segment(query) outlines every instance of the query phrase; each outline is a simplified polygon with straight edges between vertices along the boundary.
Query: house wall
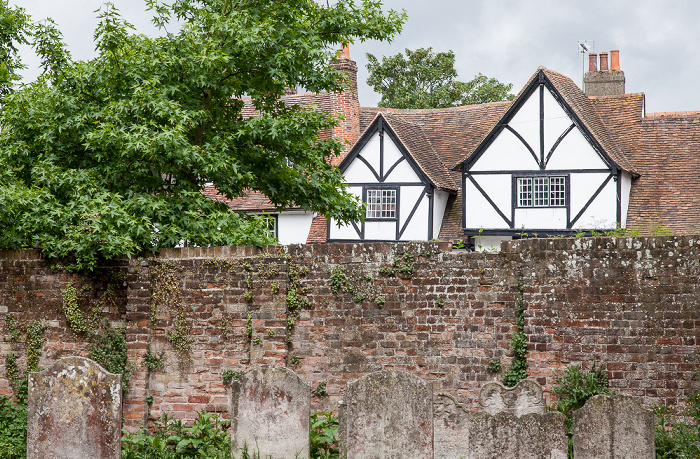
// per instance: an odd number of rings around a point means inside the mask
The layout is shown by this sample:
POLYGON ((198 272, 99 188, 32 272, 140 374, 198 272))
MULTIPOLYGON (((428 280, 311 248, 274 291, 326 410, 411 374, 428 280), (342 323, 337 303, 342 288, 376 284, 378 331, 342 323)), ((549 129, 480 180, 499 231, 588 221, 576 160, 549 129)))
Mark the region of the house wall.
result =
POLYGON ((306 243, 308 237, 314 214, 310 212, 299 213, 293 212, 282 212, 277 216, 278 236, 280 244, 284 245, 306 243))
MULTIPOLYGON (((700 361, 700 237, 658 237, 644 238, 537 239, 505 242, 500 253, 450 252, 450 244, 424 243, 319 244, 261 248, 245 247, 163 249, 159 257, 119 261, 99 268, 94 274, 72 274, 55 269, 35 251, 0 252, 0 354, 18 353, 20 368, 25 367, 25 334, 12 342, 12 332, 38 319, 46 324, 40 362, 43 368, 64 355, 88 355, 88 339, 69 330, 62 306, 68 283, 73 283, 82 313, 87 318, 98 304, 105 319, 126 326, 128 352, 134 374, 124 404, 124 423, 133 428, 166 412, 179 418, 193 419, 199 409, 226 411, 229 396, 221 376, 225 369, 244 371, 257 363, 288 364, 312 386, 326 380, 329 397, 314 397, 313 408, 331 407, 340 400, 347 382, 383 368, 408 371, 433 382, 435 390, 450 393, 466 406, 475 408, 480 386, 503 375, 488 373, 489 362, 499 359, 507 369, 516 307, 523 300, 530 376, 543 384, 547 393, 551 390, 557 369, 580 362, 588 369, 594 357, 620 392, 641 397, 648 406, 663 401, 676 404, 699 386, 695 377, 700 361), (165 351, 165 368, 149 372, 141 363, 149 343, 153 352, 165 351), (180 355, 167 337, 179 329, 190 343, 180 355)), ((10 393, 4 359, 0 359, 0 393, 10 393)))

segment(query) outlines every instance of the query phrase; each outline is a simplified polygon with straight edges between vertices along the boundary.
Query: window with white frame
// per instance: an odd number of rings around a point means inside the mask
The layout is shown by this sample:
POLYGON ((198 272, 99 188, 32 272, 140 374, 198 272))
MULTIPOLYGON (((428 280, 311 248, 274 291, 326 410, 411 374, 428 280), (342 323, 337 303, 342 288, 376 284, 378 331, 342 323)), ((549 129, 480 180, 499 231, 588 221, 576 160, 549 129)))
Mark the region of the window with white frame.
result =
POLYGON ((562 207, 566 205, 566 177, 562 176, 538 176, 536 177, 522 177, 517 179, 517 207, 562 207))
POLYGON ((366 214, 367 219, 396 219, 397 189, 368 189, 366 196, 367 201, 366 214))

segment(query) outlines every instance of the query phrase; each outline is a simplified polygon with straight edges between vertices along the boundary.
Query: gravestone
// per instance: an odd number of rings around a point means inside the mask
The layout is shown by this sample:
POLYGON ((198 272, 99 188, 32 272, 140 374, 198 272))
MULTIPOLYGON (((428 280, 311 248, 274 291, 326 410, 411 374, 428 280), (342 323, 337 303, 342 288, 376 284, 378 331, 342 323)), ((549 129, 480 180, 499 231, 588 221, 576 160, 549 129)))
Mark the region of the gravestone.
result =
POLYGON ((467 452, 470 452, 470 440, 471 414, 450 395, 441 393, 435 395, 433 399, 434 456, 434 459, 457 459, 461 457, 467 457, 467 452))
POLYGON ((371 374, 347 384, 340 418, 341 456, 350 459, 433 459, 433 402, 432 387, 428 382, 408 373, 392 371, 384 371, 371 374))
POLYGON ((544 414, 531 413, 518 417, 514 414, 509 412, 503 412, 493 415, 482 411, 472 415, 471 422, 469 451, 461 455, 451 455, 449 459, 456 459, 460 457, 467 459, 517 458, 526 459, 567 459, 568 441, 565 425, 565 416, 558 412, 548 412, 544 414))
POLYGON ((68 357, 58 361, 43 371, 30 373, 28 380, 28 402, 27 459, 81 459, 85 458, 116 459, 121 457, 121 423, 122 419, 121 404, 122 391, 120 374, 112 374, 90 359, 79 357, 68 357))
POLYGON ((541 386, 537 381, 525 379, 520 381, 513 388, 508 388, 498 382, 490 382, 483 385, 479 393, 479 403, 484 410, 490 414, 494 415, 503 411, 512 413, 519 417, 525 414, 532 413, 544 414, 546 407, 541 386))
POLYGON ((250 457, 266 459, 309 458, 309 448, 310 388, 298 375, 286 367, 275 365, 261 365, 245 373, 239 380, 232 383, 231 413, 232 447, 234 456, 239 457, 246 450, 250 457))
POLYGON ((617 395, 613 397, 602 395, 597 395, 590 398, 583 407, 573 413, 573 439, 574 457, 590 459, 643 459, 655 457, 654 437, 655 415, 650 411, 643 408, 640 401, 635 397, 623 395, 617 395))

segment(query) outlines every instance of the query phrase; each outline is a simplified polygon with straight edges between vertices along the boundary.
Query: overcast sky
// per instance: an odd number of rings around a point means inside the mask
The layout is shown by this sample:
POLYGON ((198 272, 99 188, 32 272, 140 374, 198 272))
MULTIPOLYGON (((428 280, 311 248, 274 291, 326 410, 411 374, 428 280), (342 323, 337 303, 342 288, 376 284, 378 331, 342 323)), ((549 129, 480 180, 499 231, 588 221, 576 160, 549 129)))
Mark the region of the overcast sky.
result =
MULTIPOLYGON (((594 40, 596 52, 620 49, 620 65, 626 76, 626 93, 645 92, 647 112, 700 110, 700 91, 697 87, 700 71, 700 3, 696 0, 540 0, 536 1, 518 0, 384 0, 386 8, 406 9, 408 18, 403 31, 391 44, 374 42, 359 43, 351 46, 351 57, 357 61, 360 103, 364 106, 376 106, 379 98, 366 84, 367 75, 365 53, 371 53, 378 57, 402 52, 406 48, 412 49, 431 46, 437 51, 454 50, 460 80, 467 81, 479 72, 507 83, 513 83, 513 91, 517 93, 539 66, 544 66, 569 76, 581 86, 582 61, 577 44, 579 40, 594 40)), ((93 56, 92 36, 96 22, 94 11, 103 3, 99 0, 14 0, 15 4, 24 8, 35 19, 50 17, 57 22, 75 59, 87 59, 93 56)), ((143 0, 112 0, 125 18, 142 33, 155 34, 143 0)), ((38 73, 38 62, 28 51, 23 50, 25 61, 32 68, 24 74, 31 79, 38 73)))

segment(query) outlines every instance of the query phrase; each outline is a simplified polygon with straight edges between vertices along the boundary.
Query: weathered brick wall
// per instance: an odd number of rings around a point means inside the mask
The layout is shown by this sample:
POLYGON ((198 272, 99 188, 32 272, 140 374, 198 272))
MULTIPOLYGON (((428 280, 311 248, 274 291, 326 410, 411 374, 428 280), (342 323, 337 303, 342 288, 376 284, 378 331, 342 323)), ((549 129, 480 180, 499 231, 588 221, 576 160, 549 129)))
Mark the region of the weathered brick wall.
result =
MULTIPOLYGON (((258 363, 287 364, 314 387, 326 380, 329 397, 314 397, 315 408, 324 408, 340 401, 346 383, 373 371, 385 369, 405 370, 435 382, 435 390, 451 393, 464 405, 475 407, 479 386, 497 376, 487 372, 488 363, 497 358, 507 367, 515 308, 521 295, 525 308, 530 374, 550 390, 555 369, 583 361, 587 369, 594 355, 620 391, 641 396, 648 405, 663 399, 674 403, 698 387, 695 377, 700 335, 700 258, 698 242, 690 237, 645 238, 615 238, 526 240, 507 243, 501 253, 450 252, 448 246, 432 243, 392 244, 340 244, 258 248, 236 247, 165 249, 159 257, 114 263, 86 276, 56 271, 34 251, 0 252, 0 353, 24 353, 24 344, 11 341, 6 312, 21 326, 37 319, 46 322, 41 366, 68 354, 88 355, 88 341, 70 331, 61 307, 62 295, 70 281, 77 287, 79 303, 86 315, 96 307, 113 325, 126 324, 129 359, 134 365, 131 389, 124 402, 124 416, 128 426, 137 426, 166 412, 189 420, 201 409, 225 411, 228 398, 222 375, 225 370, 243 371, 258 363), (152 352, 164 352, 165 368, 150 371, 140 364, 149 345, 152 352)), ((3 360, 0 364, 0 393, 10 393, 3 360)))

